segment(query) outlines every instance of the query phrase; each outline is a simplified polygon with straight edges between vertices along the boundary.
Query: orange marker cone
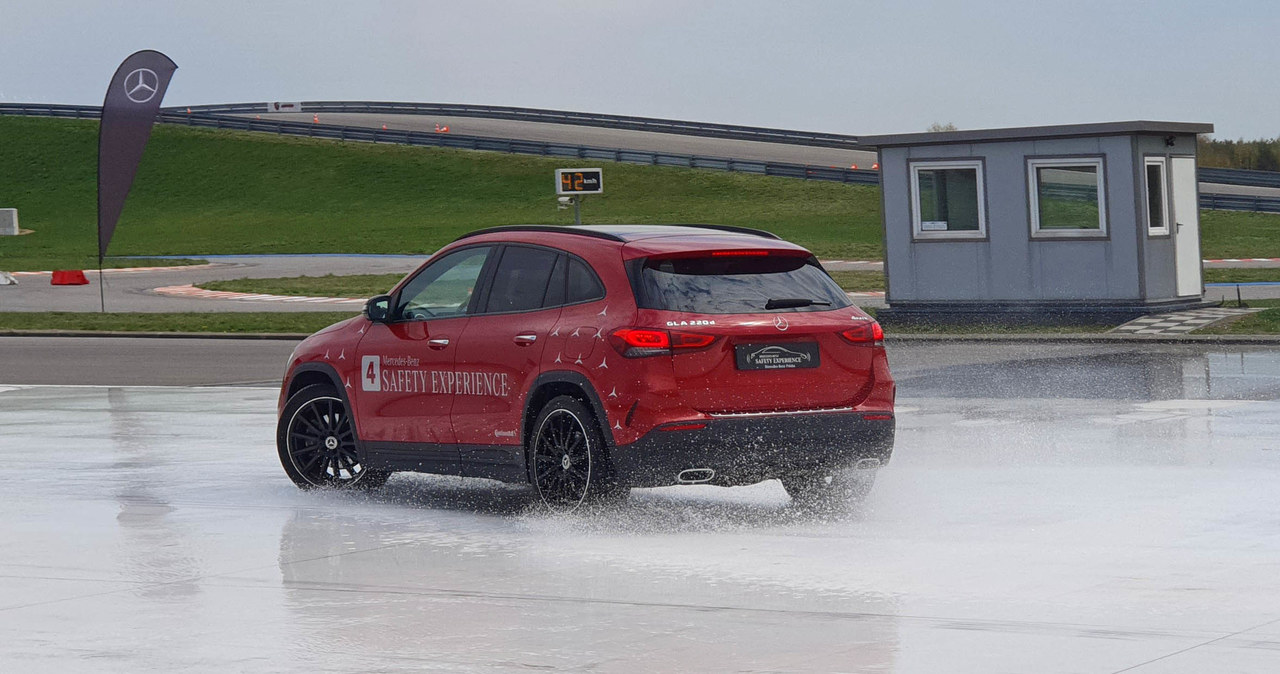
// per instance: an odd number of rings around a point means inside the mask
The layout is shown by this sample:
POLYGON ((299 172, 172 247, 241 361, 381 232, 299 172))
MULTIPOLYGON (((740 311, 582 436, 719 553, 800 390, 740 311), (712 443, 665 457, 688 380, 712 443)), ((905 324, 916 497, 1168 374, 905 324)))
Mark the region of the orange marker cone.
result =
POLYGON ((879 170, 880 166, 879 167, 878 161, 877 163, 873 163, 872 167, 872 170, 879 170))
POLYGON ((313 113, 313 123, 319 123, 318 114, 319 113, 313 113))
POLYGON ((381 125, 381 129, 383 130, 387 130, 387 126, 385 123, 381 125))
POLYGON ((851 164, 850 167, 851 169, 856 170, 858 169, 858 166, 855 164, 851 164))
POLYGON ((442 134, 443 133, 449 133, 449 128, 447 125, 443 127, 441 129, 442 134))
POLYGON ((187 114, 191 114, 191 110, 188 106, 186 110, 187 114))

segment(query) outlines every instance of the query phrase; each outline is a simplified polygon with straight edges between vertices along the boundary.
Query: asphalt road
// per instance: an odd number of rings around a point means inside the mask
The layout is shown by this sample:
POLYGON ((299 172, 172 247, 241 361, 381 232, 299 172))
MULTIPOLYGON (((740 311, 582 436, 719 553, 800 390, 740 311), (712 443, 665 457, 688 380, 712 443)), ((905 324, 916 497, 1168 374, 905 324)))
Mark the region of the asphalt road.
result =
MULTIPOLYGON (((172 287, 222 279, 394 273, 403 274, 415 269, 426 258, 422 256, 265 255, 261 256, 210 256, 213 265, 146 272, 108 271, 104 274, 107 310, 114 312, 192 312, 359 311, 359 304, 335 304, 305 301, 286 301, 254 299, 220 299, 162 295, 155 292, 155 288, 172 287)), ((99 310, 98 279, 96 273, 90 273, 88 286, 50 286, 48 275, 22 276, 18 285, 0 286, 0 311, 66 311, 95 312, 99 310)), ((879 261, 828 261, 825 266, 831 270, 879 271, 883 266, 879 261)), ((1246 285, 1241 287, 1242 298, 1253 299, 1280 297, 1280 285, 1246 285)), ((1205 262, 1206 267, 1274 267, 1280 264, 1273 261, 1205 262)), ((1206 300, 1235 299, 1236 287, 1208 287, 1206 300)), ((858 297, 854 300, 862 306, 879 306, 884 303, 875 297, 858 297)))
MULTIPOLYGON (((611 148, 618 148, 750 160, 782 162, 845 168, 856 163, 860 168, 869 168, 878 159, 875 152, 844 150, 831 148, 692 136, 606 128, 504 120, 403 114, 319 113, 320 123, 378 128, 384 124, 394 130, 433 131, 437 124, 449 127, 451 133, 484 137, 507 138, 611 148)), ((281 119, 285 121, 313 121, 313 113, 280 113, 260 116, 264 119, 281 119)))
MULTIPOLYGON (((478 480, 399 475, 372 495, 298 491, 282 475, 273 448, 275 388, 0 387, 0 458, 10 471, 0 509, 0 669, 7 671, 453 671, 771 671, 1187 673, 1280 671, 1280 537, 1274 523, 1280 504, 1280 351, 1164 346, 912 345, 891 352, 900 387, 896 453, 864 507, 811 513, 794 508, 776 481, 734 489, 690 486, 636 491, 622 502, 566 517, 543 513, 528 489, 478 480)), ((145 368, 134 380, 158 382, 145 368)))
MULTIPOLYGON (((142 272, 106 271, 104 277, 107 310, 114 312, 183 312, 344 311, 359 312, 360 306, 302 302, 225 300, 159 295, 153 289, 227 279, 394 273, 405 274, 419 266, 426 256, 332 256, 273 255, 269 256, 209 256, 213 266, 180 268, 163 271, 142 272)), ((97 272, 88 272, 89 286, 52 286, 47 275, 19 277, 18 285, 0 286, 0 311, 48 311, 93 312, 100 310, 97 272)))

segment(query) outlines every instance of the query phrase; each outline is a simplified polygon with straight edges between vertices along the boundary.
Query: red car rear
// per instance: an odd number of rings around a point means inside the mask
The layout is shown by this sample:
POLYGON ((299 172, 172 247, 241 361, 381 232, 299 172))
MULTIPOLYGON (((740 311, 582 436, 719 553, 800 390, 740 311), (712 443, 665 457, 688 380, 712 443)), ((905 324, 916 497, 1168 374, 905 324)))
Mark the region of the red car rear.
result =
POLYGON ((531 482, 550 506, 572 507, 594 496, 621 493, 626 487, 694 483, 735 485, 779 477, 793 498, 808 500, 861 496, 892 451, 894 383, 889 373, 879 325, 853 305, 807 250, 760 231, 718 226, 630 226, 554 227, 518 226, 477 231, 447 246, 385 296, 370 299, 365 315, 318 333, 296 349, 282 391, 278 445, 286 472, 301 486, 381 484, 392 471, 413 470, 531 482))

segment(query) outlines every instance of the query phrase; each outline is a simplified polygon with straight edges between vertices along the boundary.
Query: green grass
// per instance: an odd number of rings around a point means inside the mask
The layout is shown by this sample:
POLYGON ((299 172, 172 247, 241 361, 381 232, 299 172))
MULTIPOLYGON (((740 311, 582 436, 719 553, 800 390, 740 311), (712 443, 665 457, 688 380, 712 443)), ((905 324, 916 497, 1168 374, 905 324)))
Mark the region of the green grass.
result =
POLYGON ((885 278, 883 273, 879 271, 830 271, 829 273, 841 288, 848 292, 885 291, 885 278))
MULTIPOLYGON (((484 226, 520 223, 572 224, 572 210, 558 210, 553 191, 553 169, 573 161, 483 152, 350 143, 157 125, 110 249, 112 255, 192 255, 222 253, 430 253, 465 232, 484 226)), ((607 193, 585 199, 582 218, 588 223, 649 223, 704 222, 761 227, 810 247, 824 257, 876 259, 881 251, 879 188, 752 175, 605 162, 607 193)), ((96 264, 96 122, 0 116, 0 205, 19 208, 21 225, 33 234, 0 240, 0 268, 9 271, 58 267, 88 268, 96 264)))
POLYGON ((1208 259, 1259 257, 1280 257, 1280 215, 1272 214, 1225 211, 1201 211, 1201 244, 1203 256, 1208 259))
POLYGON ((1204 282, 1209 283, 1237 283, 1260 282, 1280 282, 1280 268, 1211 268, 1204 270, 1204 282))
POLYGON ((403 278, 404 274, 379 274, 375 275, 364 275, 272 278, 256 279, 249 278, 201 283, 197 286, 209 290, 284 295, 363 298, 386 293, 403 278))
POLYGON ((1256 299, 1246 301, 1245 305, 1249 307, 1265 307, 1264 311, 1258 313, 1246 315, 1241 318, 1217 324, 1195 331, 1195 334, 1280 334, 1280 299, 1256 299))
POLYGON ((176 332, 235 333, 311 333, 339 321, 352 317, 356 312, 273 312, 251 313, 146 313, 0 312, 0 330, 74 330, 97 331, 176 332))

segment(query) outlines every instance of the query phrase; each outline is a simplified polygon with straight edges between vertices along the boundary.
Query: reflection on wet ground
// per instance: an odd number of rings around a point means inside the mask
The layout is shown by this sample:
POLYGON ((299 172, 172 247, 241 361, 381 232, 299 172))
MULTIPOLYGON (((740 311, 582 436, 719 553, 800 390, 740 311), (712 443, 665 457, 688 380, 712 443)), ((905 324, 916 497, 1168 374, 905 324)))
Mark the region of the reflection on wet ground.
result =
MULTIPOLYGON (((1016 358, 985 363, 963 362, 930 366, 927 361, 932 347, 913 344, 900 346, 891 356, 902 393, 913 396, 1007 398, 1077 398, 1143 400, 1162 400, 1187 398, 1272 400, 1280 397, 1280 351, 1263 348, 1209 349, 1172 345, 1097 345, 1081 347, 1031 347, 1016 358), (914 366, 908 372, 900 363, 909 359, 914 366)), ((988 351, 974 344, 978 351, 988 351)))
POLYGON ((275 390, 0 387, 0 455, 9 471, 0 517, 6 542, 0 554, 0 670, 226 671, 525 670, 659 671, 1120 672, 1280 671, 1280 401, 1280 351, 913 344, 891 354, 901 382, 898 450, 865 507, 818 513, 795 510, 776 482, 729 490, 699 486, 635 491, 628 500, 566 517, 545 514, 527 489, 477 480, 403 475, 373 494, 298 491, 281 475, 272 446, 275 390))

